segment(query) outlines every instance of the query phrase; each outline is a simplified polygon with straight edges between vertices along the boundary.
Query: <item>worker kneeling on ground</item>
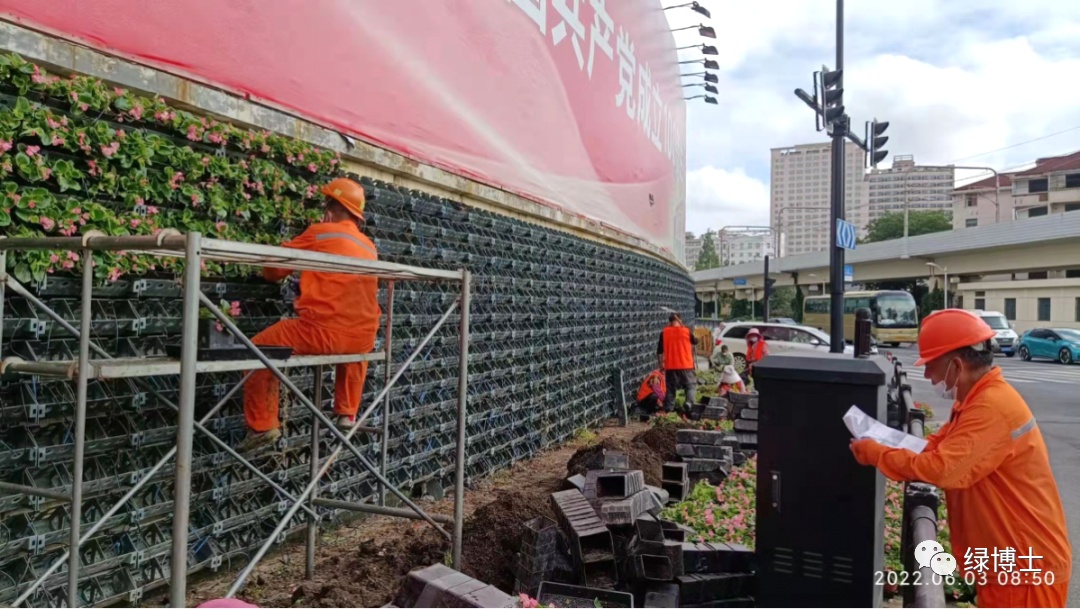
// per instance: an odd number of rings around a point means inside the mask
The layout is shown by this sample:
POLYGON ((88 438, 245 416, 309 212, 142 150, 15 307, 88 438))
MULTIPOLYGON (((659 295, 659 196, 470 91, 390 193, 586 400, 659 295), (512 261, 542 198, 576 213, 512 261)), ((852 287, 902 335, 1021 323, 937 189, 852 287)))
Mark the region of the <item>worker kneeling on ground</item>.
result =
POLYGON ((892 480, 927 482, 945 490, 954 558, 968 581, 975 580, 978 607, 1065 607, 1071 570, 1071 550, 1062 503, 1051 468, 1045 442, 1033 415, 1021 396, 1004 380, 1001 370, 994 366, 990 342, 996 333, 981 319, 968 311, 949 308, 926 317, 918 341, 920 356, 916 366, 926 365, 925 375, 942 397, 955 400, 949 422, 929 438, 923 453, 891 448, 869 439, 853 441, 851 448, 859 464, 875 466, 892 480), (999 559, 995 553, 1010 552, 1015 561, 999 559))
POLYGON ((645 414, 652 414, 659 410, 664 403, 666 396, 666 385, 664 373, 661 369, 655 369, 648 374, 641 385, 637 394, 637 405, 645 414))
MULTIPOLYGON (((282 319, 251 339, 256 345, 292 347, 295 355, 364 354, 373 349, 381 313, 377 300, 377 279, 351 274, 303 271, 300 276, 300 295, 294 303, 299 318, 282 319)), ((377 251, 372 241, 361 232, 365 200, 362 186, 347 178, 337 178, 321 189, 327 200, 322 222, 313 224, 284 247, 377 261, 377 251)), ((253 374, 245 386, 244 405, 249 432, 240 448, 247 453, 272 446, 280 436, 279 405, 279 381, 269 370, 261 370, 253 374)), ((367 371, 367 361, 337 365, 334 401, 337 427, 347 430, 355 424, 367 371)), ((265 268, 264 276, 271 281, 278 281, 290 276, 288 269, 265 268)))
POLYGON ((696 385, 695 364, 693 345, 697 345, 697 339, 683 323, 680 315, 672 312, 669 317, 669 324, 663 331, 660 338, 657 351, 660 369, 665 372, 667 394, 664 400, 664 409, 669 412, 674 412, 676 392, 680 389, 684 389, 684 408, 688 409, 694 402, 696 385))

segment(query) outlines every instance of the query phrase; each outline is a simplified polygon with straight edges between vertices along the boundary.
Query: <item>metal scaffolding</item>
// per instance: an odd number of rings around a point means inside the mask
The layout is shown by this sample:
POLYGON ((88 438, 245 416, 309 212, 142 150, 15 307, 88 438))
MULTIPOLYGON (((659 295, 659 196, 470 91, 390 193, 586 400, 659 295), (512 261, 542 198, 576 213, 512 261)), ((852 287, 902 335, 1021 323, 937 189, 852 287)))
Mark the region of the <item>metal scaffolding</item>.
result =
POLYGON ((3 490, 58 499, 71 504, 71 526, 68 550, 18 596, 12 606, 20 606, 64 564, 68 565, 67 607, 78 607, 79 547, 91 538, 175 455, 175 469, 170 606, 183 607, 185 603, 194 432, 198 431, 292 503, 275 528, 229 589, 228 597, 236 595, 259 562, 301 509, 308 515, 306 565, 307 578, 313 576, 320 507, 424 520, 451 541, 453 566, 461 566, 469 335, 470 272, 437 270, 287 248, 205 238, 200 234, 165 230, 154 236, 110 237, 94 230, 80 237, 0 238, 0 347, 3 343, 2 318, 5 287, 18 294, 79 339, 79 357, 71 361, 30 362, 14 356, 0 360, 0 371, 68 379, 76 382, 73 476, 70 491, 65 493, 8 483, 0 485, 3 490), (360 275, 387 281, 385 340, 383 351, 354 355, 296 356, 281 360, 270 359, 200 290, 200 270, 203 261, 360 275), (456 309, 460 309, 457 429, 453 517, 429 515, 387 480, 390 390, 456 309), (89 379, 133 379, 178 413, 176 444, 83 534, 80 529, 87 405, 87 387, 89 379), (165 257, 184 258, 181 358, 168 358, 116 359, 92 341, 93 251, 139 251, 165 257), (310 480, 299 496, 292 495, 204 426, 233 397, 256 369, 267 368, 312 414, 310 480), (83 263, 80 325, 76 328, 6 272, 7 251, 54 250, 81 251, 83 263), (395 281, 439 281, 460 283, 460 294, 397 370, 393 370, 391 331, 393 319, 393 290, 395 281), (321 411, 323 366, 364 361, 385 361, 385 385, 345 434, 321 411), (348 449, 379 484, 379 505, 319 499, 316 492, 320 481, 338 457, 348 449), (223 327, 251 352, 254 359, 223 361, 197 361, 198 320, 201 306, 205 306, 223 327), (199 421, 195 421, 196 374, 247 370, 247 374, 199 421), (315 368, 314 400, 308 399, 281 369, 304 366, 315 368), (143 380, 145 376, 180 375, 179 404, 175 404, 143 380), (372 464, 350 440, 358 432, 381 436, 379 465, 372 464), (320 460, 319 440, 323 426, 340 445, 328 456, 320 460), (383 407, 381 428, 363 425, 378 405, 383 407), (396 495, 408 509, 385 507, 386 491, 396 495), (453 524, 453 531, 448 533, 440 524, 453 524), (91 351, 101 358, 91 360, 91 351))

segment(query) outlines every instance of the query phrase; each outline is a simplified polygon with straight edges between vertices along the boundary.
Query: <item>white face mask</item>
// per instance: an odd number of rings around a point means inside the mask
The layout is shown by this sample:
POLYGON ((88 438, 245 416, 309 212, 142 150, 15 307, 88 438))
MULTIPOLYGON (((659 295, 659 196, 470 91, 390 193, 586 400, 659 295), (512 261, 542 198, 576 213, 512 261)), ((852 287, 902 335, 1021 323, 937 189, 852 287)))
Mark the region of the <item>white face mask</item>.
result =
POLYGON ((950 388, 947 384, 947 377, 952 368, 952 364, 955 360, 949 364, 945 375, 941 381, 933 384, 933 387, 936 393, 942 398, 955 401, 957 394, 957 390, 955 385, 950 388))

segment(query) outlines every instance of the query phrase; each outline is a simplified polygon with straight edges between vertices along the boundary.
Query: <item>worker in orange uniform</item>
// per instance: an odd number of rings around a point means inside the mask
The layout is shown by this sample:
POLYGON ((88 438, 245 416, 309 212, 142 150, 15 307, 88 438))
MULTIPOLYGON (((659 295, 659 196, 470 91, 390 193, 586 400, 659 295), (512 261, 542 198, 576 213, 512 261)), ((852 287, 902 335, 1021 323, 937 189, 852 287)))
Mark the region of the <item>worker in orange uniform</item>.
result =
POLYGON ((637 394, 637 405, 644 412, 650 414, 658 411, 665 400, 666 394, 666 383, 665 376, 661 369, 655 369, 648 374, 641 385, 637 394))
POLYGON ((746 335, 747 348, 746 353, 746 374, 748 378, 752 377, 754 364, 761 361, 769 353, 767 344, 758 328, 752 328, 746 335))
MULTIPOLYGON (((294 303, 299 318, 283 319, 256 335, 252 340, 257 345, 292 347, 295 355, 366 354, 373 349, 381 313, 377 300, 377 278, 335 273, 304 271, 300 275, 300 295, 294 303)), ((313 224, 284 247, 371 260, 378 259, 376 246, 361 230, 365 200, 362 186, 347 178, 336 178, 323 187, 320 192, 327 197, 322 222, 313 224)), ((249 432, 239 449, 249 452, 272 446, 280 436, 279 405, 279 381, 269 370, 259 370, 245 384, 244 405, 249 432)), ((334 401, 337 427, 348 431, 355 423, 367 370, 367 361, 337 365, 334 401)), ((267 267, 263 273, 268 280, 279 281, 290 275, 290 270, 267 267)))
POLYGON ((659 367, 665 374, 667 392, 664 399, 664 409, 669 412, 674 411, 676 392, 680 389, 684 389, 684 408, 689 409, 694 402, 696 385, 695 364, 692 346, 697 344, 697 339, 689 329, 682 322, 681 315, 672 312, 669 316, 669 325, 665 327, 659 340, 657 352, 659 367))
POLYGON ((1071 550, 1064 512, 1042 434, 1025 400, 1004 380, 1001 370, 994 366, 990 341, 996 334, 983 320, 966 310, 946 309, 926 317, 919 338, 919 366, 926 365, 925 376, 943 397, 955 400, 949 422, 928 438, 928 445, 919 455, 906 449, 889 448, 869 438, 852 442, 851 449, 859 463, 876 467, 890 478, 899 481, 922 481, 944 489, 949 514, 952 549, 957 566, 975 581, 978 607, 1065 607, 1071 570, 1071 550), (978 561, 977 557, 990 555, 990 561, 978 561))

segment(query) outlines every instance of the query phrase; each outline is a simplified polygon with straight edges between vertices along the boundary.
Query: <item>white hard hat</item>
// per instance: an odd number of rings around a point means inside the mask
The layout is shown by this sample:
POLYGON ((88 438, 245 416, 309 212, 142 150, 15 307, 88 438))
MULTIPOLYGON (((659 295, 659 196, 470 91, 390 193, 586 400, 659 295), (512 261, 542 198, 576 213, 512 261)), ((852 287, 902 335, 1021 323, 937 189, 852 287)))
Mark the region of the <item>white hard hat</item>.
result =
POLYGON ((728 384, 736 384, 742 382, 733 365, 728 365, 723 368, 720 382, 728 384))

